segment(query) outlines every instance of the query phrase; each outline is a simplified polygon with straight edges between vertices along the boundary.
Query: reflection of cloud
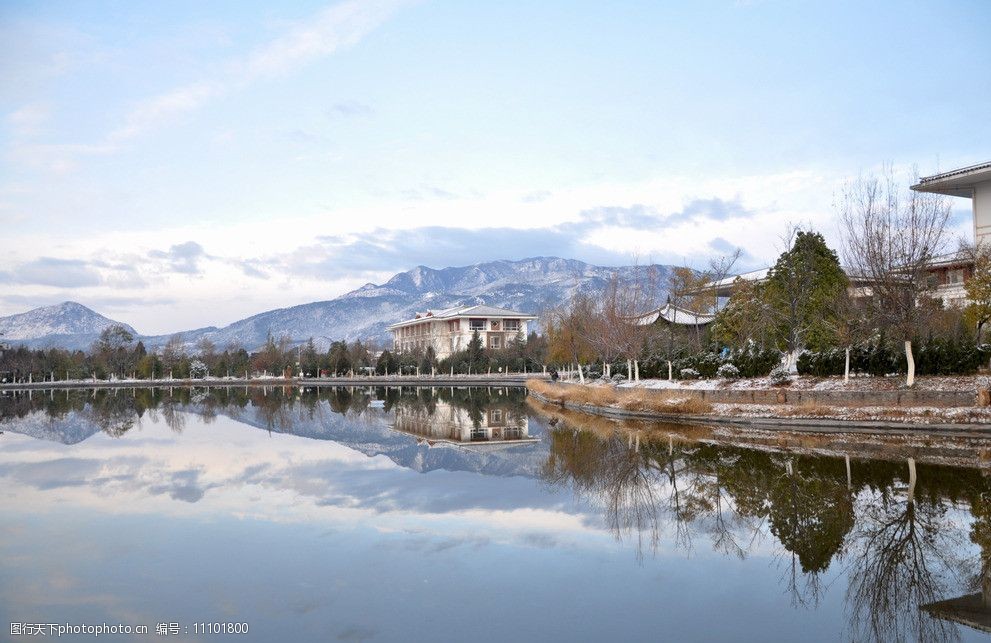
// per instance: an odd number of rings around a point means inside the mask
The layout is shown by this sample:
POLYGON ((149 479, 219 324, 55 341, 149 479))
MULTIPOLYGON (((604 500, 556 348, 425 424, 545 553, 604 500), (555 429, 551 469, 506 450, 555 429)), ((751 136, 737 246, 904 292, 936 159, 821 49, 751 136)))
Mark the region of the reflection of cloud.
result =
MULTIPOLYGON (((196 502, 198 514, 212 511, 271 521, 320 519, 330 526, 340 523, 351 528, 364 520, 385 528, 408 529, 411 519, 423 536, 414 546, 425 552, 439 552, 459 546, 482 546, 489 540, 486 525, 528 536, 527 547, 551 541, 532 535, 541 532, 600 532, 579 509, 564 509, 556 495, 533 492, 534 479, 521 476, 491 477, 472 472, 433 470, 428 476, 399 466, 385 456, 372 456, 335 442, 268 433, 220 416, 205 431, 198 416, 183 414, 193 421, 181 437, 174 436, 162 419, 146 413, 139 433, 133 431, 116 440, 99 433, 70 447, 11 433, 10 449, 0 450, 0 478, 11 493, 0 499, 0 509, 47 505, 54 498, 80 508, 115 514, 138 510, 173 515, 187 515, 183 507, 196 502), (34 447, 29 452, 16 447, 25 443, 34 447), (68 447, 79 457, 63 457, 68 447)), ((355 427, 339 429, 362 436, 357 448, 381 445, 389 457, 412 458, 419 449, 370 418, 345 418, 322 407, 315 418, 296 417, 298 430, 324 433, 327 419, 355 427)), ((459 467, 461 451, 437 450, 436 455, 456 459, 449 464, 459 467)), ((49 430, 38 436, 58 440, 49 430)))
POLYGON ((402 544, 403 548, 412 551, 429 554, 438 553, 463 546, 477 548, 485 546, 491 543, 491 537, 475 535, 465 535, 456 537, 442 536, 418 535, 414 534, 403 539, 402 544))
POLYGON ((355 626, 351 626, 340 632, 337 636, 337 640, 348 641, 364 641, 374 638, 377 634, 377 630, 355 626))
POLYGON ((199 481, 201 469, 197 468, 173 472, 168 483, 149 486, 149 492, 155 495, 167 493, 172 499, 190 503, 195 503, 202 499, 208 489, 218 486, 218 484, 201 485, 199 481))
POLYGON ((537 532, 532 532, 521 535, 521 541, 534 547, 545 549, 550 549, 556 547, 558 544, 558 540, 553 536, 547 533, 537 532))
POLYGON ((49 490, 72 486, 81 486, 89 484, 103 466, 102 461, 95 459, 71 458, 61 458, 52 460, 0 465, 0 476, 9 477, 18 482, 42 490, 49 490))

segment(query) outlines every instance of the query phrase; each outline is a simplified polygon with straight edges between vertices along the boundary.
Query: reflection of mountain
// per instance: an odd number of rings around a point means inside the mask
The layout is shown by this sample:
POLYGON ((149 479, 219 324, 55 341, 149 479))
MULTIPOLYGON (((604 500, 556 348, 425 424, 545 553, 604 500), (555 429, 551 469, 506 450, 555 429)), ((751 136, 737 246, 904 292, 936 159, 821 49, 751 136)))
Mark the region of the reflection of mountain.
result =
POLYGON ((322 403, 316 410, 293 414, 291 425, 285 429, 273 428, 263 409, 253 408, 241 409, 234 420, 254 427, 310 439, 332 441, 369 456, 383 455, 399 465, 422 473, 437 470, 476 472, 485 475, 538 477, 548 452, 540 443, 527 444, 486 451, 472 450, 443 445, 431 446, 412 436, 391 430, 393 413, 368 407, 357 416, 344 415, 331 411, 329 407, 322 403))
POLYGON ((0 422, 0 429, 32 437, 38 439, 70 445, 80 443, 102 430, 92 417, 86 414, 72 411, 60 418, 52 417, 43 412, 36 411, 22 417, 7 418, 0 422))
POLYGON ((111 390, 73 391, 66 396, 26 395, 0 397, 0 429, 62 444, 77 444, 102 431, 117 437, 124 436, 144 412, 156 413, 178 434, 184 429, 186 412, 209 418, 220 414, 244 425, 313 440, 333 441, 369 456, 384 455, 401 466, 420 472, 439 470, 477 472, 485 475, 538 477, 547 451, 540 443, 516 444, 481 452, 445 446, 431 446, 419 438, 392 430, 396 412, 431 416, 439 404, 469 416, 526 419, 521 394, 491 396, 483 389, 471 392, 444 389, 447 402, 440 402, 441 395, 428 389, 422 391, 325 389, 318 393, 309 391, 297 398, 294 391, 251 389, 246 392, 242 389, 207 393, 185 389, 171 394, 165 389, 144 389, 121 394, 111 390), (369 406, 374 395, 387 399, 385 409, 369 406))

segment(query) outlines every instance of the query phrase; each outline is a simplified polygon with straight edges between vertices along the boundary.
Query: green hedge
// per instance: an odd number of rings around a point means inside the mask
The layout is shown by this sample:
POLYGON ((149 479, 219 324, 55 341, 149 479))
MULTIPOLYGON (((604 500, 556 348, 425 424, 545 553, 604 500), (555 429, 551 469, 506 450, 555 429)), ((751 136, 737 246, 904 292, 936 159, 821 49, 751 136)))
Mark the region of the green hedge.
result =
MULTIPOLYGON (((958 375, 974 373, 991 358, 991 346, 986 344, 978 346, 966 338, 962 339, 931 337, 926 340, 913 342, 913 354, 917 375, 958 375)), ((881 338, 850 348, 850 373, 880 376, 895 373, 907 373, 907 362, 902 345, 895 346, 881 338)), ((845 366, 845 350, 837 348, 820 352, 805 351, 798 359, 797 366, 799 374, 819 376, 843 375, 845 366)))

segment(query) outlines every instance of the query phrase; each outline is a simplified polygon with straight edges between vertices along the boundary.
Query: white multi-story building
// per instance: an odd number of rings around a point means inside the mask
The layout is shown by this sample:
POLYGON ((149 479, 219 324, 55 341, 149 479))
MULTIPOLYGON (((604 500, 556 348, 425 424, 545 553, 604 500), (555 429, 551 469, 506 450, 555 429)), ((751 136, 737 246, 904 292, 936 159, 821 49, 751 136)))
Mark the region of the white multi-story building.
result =
POLYGON ((474 333, 478 332, 484 347, 492 349, 500 349, 506 347, 508 343, 519 337, 526 338, 528 331, 528 322, 535 320, 536 316, 505 309, 482 305, 477 305, 418 313, 415 318, 394 324, 389 327, 393 337, 394 351, 426 350, 431 345, 438 359, 442 359, 457 351, 466 349, 474 333))

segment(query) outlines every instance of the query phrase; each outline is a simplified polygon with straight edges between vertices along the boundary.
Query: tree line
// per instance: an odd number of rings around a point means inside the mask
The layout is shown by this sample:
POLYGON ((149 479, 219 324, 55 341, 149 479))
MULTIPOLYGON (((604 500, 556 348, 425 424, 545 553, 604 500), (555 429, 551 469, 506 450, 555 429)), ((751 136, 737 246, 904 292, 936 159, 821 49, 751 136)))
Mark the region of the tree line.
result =
POLYGON ((152 380, 215 377, 238 377, 298 375, 316 376, 320 374, 341 376, 355 373, 374 366, 372 345, 356 340, 351 342, 335 341, 326 352, 318 350, 312 338, 301 345, 296 345, 287 337, 276 338, 269 334, 263 346, 252 352, 235 343, 219 350, 211 340, 204 338, 190 346, 181 334, 174 335, 158 351, 151 351, 125 327, 116 325, 105 328, 89 350, 70 350, 59 348, 31 349, 21 346, 0 351, 0 380, 20 382, 53 380, 110 379, 139 379, 152 380))

